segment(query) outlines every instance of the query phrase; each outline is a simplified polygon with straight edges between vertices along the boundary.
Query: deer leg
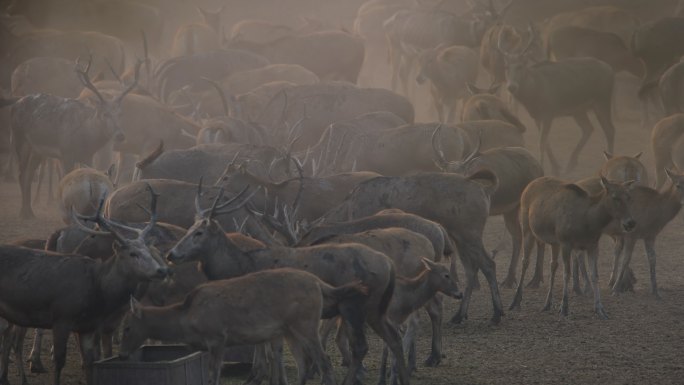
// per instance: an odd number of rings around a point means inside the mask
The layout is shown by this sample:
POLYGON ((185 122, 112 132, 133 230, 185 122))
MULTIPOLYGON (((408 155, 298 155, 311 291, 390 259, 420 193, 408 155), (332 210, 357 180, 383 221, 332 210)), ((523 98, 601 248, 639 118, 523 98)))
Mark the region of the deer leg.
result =
POLYGON ((636 242, 636 239, 632 237, 624 237, 624 251, 615 281, 612 287, 613 294, 618 294, 629 290, 633 290, 633 285, 630 279, 632 275, 629 266, 636 242))
POLYGON ((442 355, 442 333, 441 328, 442 324, 443 304, 443 298, 441 295, 437 294, 434 298, 427 303, 424 307, 430 319, 432 330, 431 351, 428 357, 425 361, 424 365, 430 367, 437 367, 441 361, 442 355))
POLYGON ((53 327, 53 345, 54 351, 53 355, 54 365, 54 385, 59 385, 60 383, 61 374, 66 362, 67 348, 67 344, 70 333, 70 326, 67 324, 55 324, 53 327))
POLYGON ((563 317, 567 317, 569 313, 569 292, 570 266, 570 260, 572 257, 572 248, 567 245, 562 245, 562 255, 564 268, 563 273, 563 293, 560 310, 560 315, 563 317))
POLYGON ((521 277, 518 283, 516 291, 514 298, 509 307, 509 311, 518 308, 519 310, 522 299, 523 289, 526 272, 529 266, 530 255, 535 243, 534 237, 529 229, 524 232, 523 243, 523 251, 522 266, 521 277))
POLYGON ((655 237, 649 237, 644 239, 644 244, 646 251, 649 264, 650 277, 651 285, 651 291, 654 296, 659 299, 661 298, 658 289, 656 278, 656 261, 657 255, 655 249, 655 237))
POLYGON ((477 271, 481 270, 489 285, 493 308, 493 314, 490 322, 497 325, 504 313, 497 282, 496 275, 496 268, 495 263, 491 257, 487 254, 481 239, 464 239, 459 242, 457 240, 458 249, 463 265, 472 265, 471 272, 466 271, 468 278, 466 290, 467 296, 464 296, 458 313, 462 317, 467 317, 467 313, 470 297, 475 280, 477 271), (464 262, 469 259, 468 263, 464 262))
POLYGON ((304 355, 303 359, 304 366, 301 368, 298 362, 299 384, 304 385, 307 379, 306 372, 308 362, 307 358, 309 358, 321 369, 321 377, 323 385, 334 385, 335 381, 332 372, 332 366, 328 358, 323 351, 316 328, 316 324, 320 321, 316 319, 311 325, 306 324, 298 325, 300 328, 294 332, 296 337, 300 340, 300 346, 303 350, 304 355))
POLYGON ((26 333, 28 329, 24 327, 20 327, 15 325, 11 334, 12 334, 11 340, 5 343, 11 344, 13 349, 15 353, 15 359, 18 372, 21 379, 22 385, 27 385, 28 383, 27 378, 25 372, 23 356, 23 345, 26 333))
MULTIPOLYGON (((458 312, 450 319, 450 323, 459 324, 467 319, 467 311, 472 292, 474 288, 478 270, 468 258, 461 257, 461 260, 464 267, 466 281, 466 285, 458 312)), ((459 252, 460 256, 464 255, 459 252)), ((453 259, 455 256, 451 255, 453 259)))
POLYGON ((29 357, 29 368, 32 373, 43 373, 47 372, 42 362, 41 357, 41 352, 42 340, 44 332, 44 329, 40 329, 36 328, 34 331, 34 339, 31 351, 29 357))
POLYGON ((558 263, 559 245, 555 244, 551 244, 552 254, 552 259, 550 275, 549 287, 544 307, 543 307, 542 311, 548 311, 552 308, 553 287, 554 289, 555 276, 557 271, 558 263))
POLYGON ((212 385, 220 385, 221 374, 225 345, 225 341, 221 341, 213 346, 209 346, 210 364, 210 377, 212 385))
POLYGON ((577 295, 582 295, 581 284, 580 279, 579 264, 580 264, 579 260, 583 255, 583 251, 578 251, 572 255, 571 262, 572 274, 573 288, 573 292, 577 295))
POLYGON ((414 312, 410 317, 407 324, 406 330, 402 339, 402 343, 404 351, 404 353, 407 358, 409 373, 417 372, 417 368, 415 354, 415 342, 417 338, 418 333, 418 329, 419 323, 418 314, 414 312))
POLYGON ((594 129, 586 113, 581 113, 574 115, 574 119, 579 126, 581 130, 581 135, 580 139, 571 153, 569 161, 566 168, 566 173, 572 172, 576 167, 578 162, 578 158, 581 151, 584 147, 593 133, 594 129))
POLYGON ((26 163, 20 175, 20 184, 22 195, 22 204, 20 212, 20 217, 23 219, 30 219, 35 218, 31 205, 31 188, 34 176, 37 168, 42 162, 43 158, 33 153, 29 153, 25 161, 26 163))
POLYGON ((580 273, 585 282, 584 289, 583 293, 589 295, 592 291, 589 274, 587 269, 586 262, 586 252, 582 252, 584 253, 578 255, 577 264, 578 262, 580 273))
POLYGON ((598 245, 594 245, 590 248, 587 251, 588 258, 590 263, 591 271, 591 278, 592 288, 594 292, 594 305, 595 311, 599 318, 604 320, 609 318, 602 304, 600 297, 600 288, 598 282, 598 268, 597 264, 598 254, 598 245))
POLYGON ((503 282, 501 284, 502 287, 509 288, 513 288, 517 282, 515 277, 519 260, 522 240, 522 230, 519 218, 519 206, 514 210, 507 212, 503 215, 506 228, 512 238, 512 248, 511 259, 507 275, 503 282))
POLYGON ((552 119, 546 119, 541 121, 540 129, 541 131, 539 140, 540 152, 541 156, 540 161, 543 168, 544 154, 548 155, 549 162, 551 166, 552 171, 555 175, 559 174, 560 168, 555 156, 551 148, 549 141, 549 136, 552 123, 552 119))
POLYGON ((2 344, 0 344, 0 384, 4 385, 9 384, 8 378, 11 347, 12 330, 15 326, 4 322, 2 326, 4 327, 0 336, 1 337, 2 344))
POLYGON ((96 352, 96 343, 97 333, 78 333, 77 335, 79 344, 82 361, 86 376, 86 384, 93 384, 92 369, 93 364, 97 359, 98 354, 96 352))
POLYGON ((342 366, 349 366, 351 359, 352 354, 349 348, 350 345, 348 337, 349 330, 346 327, 344 323, 340 323, 335 336, 336 344, 340 353, 342 357, 342 366))
POLYGON ((263 379, 267 377, 267 374, 270 368, 268 366, 268 361, 266 355, 266 345, 269 343, 262 343, 255 346, 252 367, 249 375, 247 379, 245 380, 244 385, 258 385, 262 383, 263 379))
POLYGON ((608 152, 613 153, 614 145, 615 128, 613 124, 611 108, 610 104, 607 104, 607 107, 602 108, 600 107, 594 109, 594 112, 604 133, 606 139, 607 147, 608 152))
POLYGON ((32 205, 37 205, 39 201, 40 193, 42 189, 43 182, 45 178, 46 170, 49 160, 45 159, 37 168, 38 178, 35 192, 32 203, 32 205))
POLYGON ((383 344, 383 348, 381 358, 379 373, 378 385, 385 385, 387 381, 387 368, 388 354, 389 350, 387 344, 383 344))
POLYGON ((49 205, 53 203, 54 201, 53 180, 58 168, 57 163, 53 160, 49 160, 48 170, 48 183, 47 181, 48 191, 47 204, 49 205))
POLYGON ((614 238, 614 244, 613 255, 614 253, 613 265, 608 285, 611 289, 614 285, 618 276, 619 267, 621 258, 622 252, 624 248, 624 239, 621 235, 614 238))
POLYGON ((538 288, 543 280, 543 269, 545 249, 545 245, 543 242, 537 241, 537 255, 536 260, 535 271, 532 279, 528 283, 526 287, 531 288, 538 288))
POLYGON ((371 327, 385 342, 394 356, 396 363, 396 370, 398 374, 400 385, 409 385, 409 373, 404 356, 401 337, 395 326, 391 324, 385 315, 373 315, 369 314, 368 323, 371 327))
POLYGON ((361 305, 356 301, 352 301, 340 305, 340 312, 343 317, 346 327, 349 332, 350 344, 352 351, 352 358, 343 385, 354 385, 362 383, 363 375, 363 367, 362 363, 364 358, 368 351, 368 345, 364 330, 364 325, 366 317, 361 305))

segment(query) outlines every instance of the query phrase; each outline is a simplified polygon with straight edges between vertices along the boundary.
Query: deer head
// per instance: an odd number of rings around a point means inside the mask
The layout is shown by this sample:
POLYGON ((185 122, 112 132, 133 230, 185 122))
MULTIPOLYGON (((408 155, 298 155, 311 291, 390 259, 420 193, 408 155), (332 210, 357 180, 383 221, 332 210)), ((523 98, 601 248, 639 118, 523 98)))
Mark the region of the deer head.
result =
POLYGON ((159 196, 148 183, 147 188, 151 196, 150 205, 150 220, 142 230, 102 217, 102 210, 104 203, 104 196, 100 201, 98 209, 95 215, 91 217, 76 214, 75 210, 72 210, 73 222, 88 234, 97 235, 114 236, 113 249, 115 253, 115 258, 119 258, 128 262, 123 265, 129 269, 128 273, 142 279, 165 278, 169 270, 158 251, 154 246, 154 239, 149 236, 156 223, 157 218, 156 205, 159 196), (91 221, 98 224, 100 230, 93 229, 84 225, 81 220, 91 221), (126 237, 124 233, 135 234, 133 238, 126 237))
POLYGON ((79 60, 77 60, 75 71, 83 86, 91 91, 95 96, 95 104, 96 112, 95 119, 100 122, 106 136, 114 138, 116 142, 124 142, 125 136, 120 126, 121 104, 125 96, 131 92, 137 85, 138 81, 140 68, 142 61, 136 62, 134 81, 117 96, 110 100, 106 99, 99 91, 92 82, 88 73, 92 62, 92 54, 84 69, 80 68, 79 60))

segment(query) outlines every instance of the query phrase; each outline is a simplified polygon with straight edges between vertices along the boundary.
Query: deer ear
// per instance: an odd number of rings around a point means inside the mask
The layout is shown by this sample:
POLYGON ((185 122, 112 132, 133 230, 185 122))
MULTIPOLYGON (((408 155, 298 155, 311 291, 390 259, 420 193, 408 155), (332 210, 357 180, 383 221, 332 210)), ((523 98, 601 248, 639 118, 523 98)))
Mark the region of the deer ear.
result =
POLYGON ((606 160, 611 160, 609 159, 613 158, 613 154, 607 151, 603 151, 604 156, 606 160))
POLYGON ((131 314, 137 318, 142 318, 142 314, 141 305, 135 298, 135 297, 131 296, 130 299, 130 308, 131 314))
POLYGON ((676 175, 673 171, 667 168, 664 168, 664 170, 669 179, 672 181, 674 180, 674 178, 676 175))
POLYGON ((602 174, 600 177, 600 182, 603 189, 608 190, 610 185, 610 183, 602 174))
POLYGON ((471 96, 474 95, 481 93, 481 90, 478 88, 473 84, 469 82, 467 82, 466 85, 468 91, 471 96))
POLYGON ((640 157, 643 153, 644 152, 640 152, 638 153, 633 156, 634 158, 639 159, 640 157))

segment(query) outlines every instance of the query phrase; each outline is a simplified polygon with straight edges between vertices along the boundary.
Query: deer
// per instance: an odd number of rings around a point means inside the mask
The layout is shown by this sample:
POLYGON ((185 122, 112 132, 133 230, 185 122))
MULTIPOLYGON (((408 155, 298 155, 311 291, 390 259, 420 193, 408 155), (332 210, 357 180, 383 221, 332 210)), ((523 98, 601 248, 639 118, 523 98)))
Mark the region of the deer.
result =
POLYGON ((197 349, 208 350, 210 354, 209 368, 211 384, 218 385, 220 381, 223 353, 226 346, 264 343, 282 337, 286 339, 295 358, 298 370, 298 384, 305 384, 307 379, 307 364, 311 360, 322 370, 322 384, 331 385, 335 384, 331 365, 322 348, 317 329, 319 320, 337 312, 343 301, 365 296, 366 288, 357 282, 336 288, 325 283, 313 274, 297 269, 274 269, 252 273, 231 279, 214 281, 200 285, 187 295, 184 301, 164 307, 142 306, 132 297, 130 312, 126 320, 119 357, 127 358, 148 339, 181 341, 197 349))
MULTIPOLYGON (((401 276, 397 279, 396 288, 388 309, 388 318, 396 325, 408 324, 405 332, 403 344, 405 353, 415 346, 417 319, 415 313, 418 309, 433 299, 439 292, 455 299, 461 299, 462 295, 455 281, 447 268, 426 258, 422 258, 424 269, 415 276, 407 278, 401 276)), ((382 354, 380 367, 379 384, 384 384, 386 379, 386 367, 388 350, 385 345, 382 354)), ((390 384, 396 384, 394 369, 390 379, 390 384)))
MULTIPOLYGON (((65 173, 71 171, 77 163, 89 165, 95 152, 112 139, 117 142, 123 142, 125 138, 120 126, 121 104, 126 95, 136 87, 137 79, 127 88, 112 100, 105 99, 91 82, 88 73, 91 64, 87 64, 84 70, 76 68, 77 73, 83 84, 98 96, 94 107, 79 100, 63 98, 47 94, 28 95, 20 99, 12 106, 11 117, 12 133, 14 140, 13 146, 17 154, 20 174, 20 186, 22 197, 20 216, 25 219, 35 218, 31 205, 31 186, 36 169, 44 158, 59 158, 65 173)), ((141 62, 135 67, 138 74, 141 62)))
POLYGON ((511 124, 518 128, 522 134, 526 131, 526 127, 510 109, 504 101, 495 95, 502 83, 495 83, 487 89, 482 89, 477 87, 471 83, 466 84, 470 97, 465 100, 461 112, 460 120, 463 122, 483 120, 500 120, 511 124))
POLYGON ((437 141, 432 140, 435 151, 435 161, 444 172, 453 173, 469 176, 484 168, 490 170, 497 176, 498 186, 491 200, 489 215, 494 216, 503 215, 505 226, 512 239, 511 261, 509 265, 508 273, 501 286, 509 288, 514 287, 522 240, 522 231, 519 220, 520 198, 525 187, 532 181, 544 175, 543 168, 537 159, 523 147, 503 147, 480 151, 479 145, 469 154, 458 161, 449 161, 445 158, 437 141))
POLYGON ((440 122, 447 123, 455 122, 457 109, 467 96, 466 84, 476 80, 478 71, 478 61, 477 53, 469 47, 456 45, 445 47, 441 46, 423 51, 418 55, 418 74, 415 81, 419 84, 423 84, 426 80, 430 80, 430 93, 440 122))
POLYGON ((99 199, 107 196, 115 189, 112 180, 114 171, 113 166, 106 173, 90 168, 82 168, 74 170, 64 176, 60 182, 57 195, 63 222, 67 225, 71 223, 73 217, 71 213, 74 210, 84 215, 93 215, 97 206, 99 199))
MULTIPOLYGON (((623 231, 615 220, 604 229, 604 233, 611 236, 615 242, 613 267, 609 282, 612 292, 617 294, 633 289, 632 271, 629 267, 635 244, 639 239, 643 240, 650 271, 651 294, 656 298, 660 298, 656 276, 656 264, 657 254, 655 250, 655 245, 657 237, 667 224, 678 214, 684 201, 684 176, 681 172, 664 169, 668 179, 668 183, 659 189, 655 189, 642 182, 635 182, 630 191, 630 197, 629 208, 637 224, 633 231, 627 232, 623 231)), ((579 186, 593 194, 600 188, 596 178, 588 178, 578 182, 579 186)))
MULTIPOLYGON (((92 364, 98 356, 94 350, 95 335, 101 323, 122 307, 141 282, 165 277, 169 272, 163 260, 147 237, 156 222, 155 201, 156 194, 150 189, 152 200, 150 211, 150 222, 141 230, 136 229, 136 238, 126 238, 112 222, 102 217, 103 198, 94 217, 87 217, 97 222, 102 230, 94 230, 83 225, 83 230, 94 235, 111 234, 116 240, 113 245, 114 257, 102 262, 76 254, 57 253, 5 245, 0 246, 0 316, 16 326, 52 329, 54 338, 54 384, 59 385, 62 370, 66 360, 67 338, 72 331, 78 334, 86 375, 87 382, 92 383, 92 364), (26 276, 25 271, 31 271, 30 276, 26 276)), ((6 361, 2 367, 7 368, 6 361)))
POLYGON ((667 178, 664 170, 667 168, 672 169, 676 168, 680 170, 684 170, 684 135, 684 114, 678 113, 661 119, 653 128, 651 134, 651 146, 655 159, 655 172, 656 180, 655 187, 660 188, 666 182, 667 178))
POLYGON ((559 165, 549 143, 548 137, 554 118, 571 115, 582 131, 581 138, 572 152, 565 171, 570 172, 576 167, 579 154, 589 139, 594 129, 587 115, 588 110, 594 112, 605 134, 608 151, 613 153, 615 129, 613 125, 611 108, 614 79, 614 72, 609 65, 593 58, 571 58, 555 62, 543 62, 532 65, 527 55, 535 36, 531 36, 524 48, 518 53, 507 52, 503 46, 499 46, 507 64, 507 88, 519 102, 523 104, 541 132, 539 142, 541 164, 544 165, 547 156, 554 173, 559 174, 559 165))
POLYGON ((401 347, 400 337, 395 327, 388 322, 385 315, 394 287, 395 269, 390 259, 385 255, 362 245, 355 244, 337 245, 323 245, 301 248, 273 247, 245 253, 239 249, 229 239, 215 218, 234 211, 246 204, 247 199, 233 207, 226 208, 236 197, 226 202, 218 204, 219 199, 215 199, 211 207, 203 210, 200 205, 201 185, 199 183, 195 202, 196 221, 174 248, 167 253, 166 259, 173 264, 189 261, 199 261, 203 272, 211 280, 233 278, 258 271, 284 267, 298 268, 313 273, 329 285, 338 286, 358 280, 368 287, 368 297, 362 301, 347 301, 340 304, 340 314, 351 332, 352 359, 344 383, 348 385, 360 380, 363 358, 368 350, 363 325, 367 322, 390 347, 399 360, 399 377, 402 384, 409 384, 409 378, 401 347))
MULTIPOLYGON (((299 211, 299 206, 294 206, 290 212, 283 205, 282 220, 279 206, 272 215, 265 215, 266 211, 260 213, 249 210, 258 216, 287 240, 290 244, 298 247, 325 244, 359 243, 383 253, 391 258, 395 265, 399 275, 413 276, 420 272, 423 265, 420 261, 421 257, 440 262, 443 255, 452 255, 453 245, 441 225, 417 216, 393 210, 386 210, 369 217, 354 221, 326 224, 317 224, 309 228, 299 223, 297 218, 293 218, 299 211)), ((438 297, 424 306, 432 323, 432 346, 430 354, 425 362, 425 366, 437 366, 441 360, 441 334, 442 302, 438 297)), ((350 353, 342 341, 338 339, 338 346, 344 357, 343 362, 348 363, 350 353)), ((408 368, 415 368, 415 355, 412 353, 408 368)), ((452 258, 451 271, 456 277, 455 258, 452 258)), ((326 328, 325 336, 329 333, 330 328, 326 328)), ((343 336, 338 332, 338 337, 343 336)))
POLYGON ((498 182, 495 174, 486 169, 467 177, 454 174, 427 172, 398 177, 378 177, 359 184, 348 196, 344 202, 329 212, 324 217, 326 222, 356 219, 371 215, 383 209, 393 208, 421 216, 436 222, 443 226, 454 241, 466 273, 467 285, 459 310, 451 320, 454 324, 466 320, 470 297, 475 286, 477 272, 481 269, 488 282, 493 306, 492 324, 499 323, 503 312, 495 271, 495 264, 484 248, 482 237, 484 226, 489 215, 490 200, 496 190, 498 182))
POLYGON ((633 218, 629 206, 631 181, 622 183, 613 183, 600 176, 601 191, 596 194, 590 194, 579 186, 553 177, 540 177, 531 182, 525 189, 521 197, 520 217, 523 233, 523 257, 522 270, 514 298, 508 310, 518 309, 521 305, 525 275, 533 246, 537 245, 537 265, 543 261, 545 244, 550 244, 552 248, 552 262, 549 289, 543 310, 548 312, 552 306, 552 295, 560 250, 564 266, 563 279, 563 293, 560 309, 561 318, 569 316, 568 296, 571 267, 571 253, 575 250, 586 250, 591 269, 591 284, 594 296, 594 311, 598 318, 604 320, 609 318, 601 301, 597 267, 598 253, 598 242, 604 228, 614 220, 619 221, 622 230, 629 232, 633 230, 637 224, 633 218))

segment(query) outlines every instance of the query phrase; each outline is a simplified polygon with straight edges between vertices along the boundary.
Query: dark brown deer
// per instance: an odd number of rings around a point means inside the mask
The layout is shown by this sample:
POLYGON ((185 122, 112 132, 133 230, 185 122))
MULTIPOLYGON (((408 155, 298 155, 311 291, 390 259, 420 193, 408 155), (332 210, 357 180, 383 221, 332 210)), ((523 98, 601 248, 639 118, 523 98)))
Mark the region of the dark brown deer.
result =
POLYGON ((326 221, 342 221, 366 217, 384 209, 395 208, 430 219, 442 225, 455 243, 466 272, 467 284, 463 300, 457 314, 452 318, 452 322, 458 323, 466 319, 470 297, 475 284, 477 271, 481 269, 489 284, 493 306, 492 323, 499 323, 503 312, 495 271, 495 264, 484 248, 482 237, 486 221, 489 215, 490 199, 497 187, 497 178, 490 170, 483 170, 468 177, 445 173, 423 173, 400 177, 379 177, 359 184, 350 194, 344 202, 326 215, 326 221))
MULTIPOLYGON (((101 216, 102 200, 95 219, 106 234, 110 233, 117 239, 113 247, 115 256, 103 262, 79 255, 47 252, 12 246, 0 246, 0 316, 19 326, 52 329, 55 347, 54 358, 55 363, 54 384, 60 384, 60 375, 66 361, 67 338, 72 331, 78 334, 88 383, 92 383, 91 366, 97 356, 94 349, 95 335, 101 323, 123 306, 141 282, 167 276, 168 269, 147 236, 156 222, 155 205, 152 198, 150 223, 136 234, 136 238, 131 239, 124 237, 112 223, 101 216)), ((84 230, 96 234, 104 233, 83 226, 84 230)), ((150 189, 152 196, 156 197, 155 193, 150 189)))
MULTIPOLYGON (((13 139, 13 145, 18 157, 22 203, 20 214, 22 218, 33 218, 34 214, 31 207, 31 187, 37 166, 46 158, 57 158, 61 161, 64 172, 70 172, 78 162, 87 165, 91 164, 94 153, 112 139, 121 142, 125 139, 119 124, 121 103, 124 97, 136 87, 137 79, 113 100, 106 100, 92 83, 88 74, 89 63, 84 70, 75 68, 83 84, 97 95, 95 107, 75 99, 68 99, 46 94, 29 95, 18 100, 12 107, 11 120, 13 139)), ((137 62, 136 73, 138 73, 141 62, 137 62)))
POLYGON ((312 362, 321 368, 323 385, 335 385, 331 365, 322 348, 317 329, 321 317, 329 317, 337 312, 342 301, 364 297, 365 287, 355 281, 346 286, 335 288, 325 283, 314 275, 301 270, 291 269, 276 269, 257 272, 240 277, 206 283, 197 287, 182 302, 163 307, 143 306, 131 299, 131 311, 126 320, 120 353, 123 358, 128 357, 149 338, 184 342, 194 348, 208 350, 210 354, 210 384, 219 385, 220 381, 223 353, 226 346, 259 344, 285 337, 295 358, 298 371, 298 384, 305 385, 307 378, 308 363, 312 362))
POLYGON ((542 166, 547 155, 554 173, 559 173, 559 166, 550 146, 548 137, 554 118, 565 116, 572 116, 582 130, 581 138, 572 152, 565 172, 573 170, 577 164, 579 154, 589 139, 594 129, 587 115, 588 111, 594 112, 605 134, 609 153, 613 151, 615 129, 613 125, 611 112, 614 72, 609 65, 593 58, 573 58, 555 62, 545 62, 533 64, 526 55, 534 39, 530 39, 525 48, 518 53, 510 53, 501 48, 507 62, 507 88, 525 107, 541 131, 539 142, 542 166))
MULTIPOLYGON (((195 260, 201 262, 202 269, 210 280, 233 278, 257 271, 285 267, 297 268, 313 273, 330 285, 338 286, 359 280, 368 287, 368 297, 362 301, 347 301, 340 304, 340 313, 351 332, 352 359, 344 384, 349 385, 360 380, 363 359, 368 349, 363 324, 368 323, 390 347, 399 360, 399 376, 403 385, 409 384, 409 378, 401 347, 400 337, 396 329, 388 321, 385 315, 394 287, 394 268, 390 259, 385 255, 359 244, 333 245, 324 245, 301 248, 274 247, 245 253, 227 238, 219 223, 214 219, 216 216, 234 211, 235 207, 226 208, 234 199, 217 205, 219 198, 215 199, 212 207, 203 210, 200 206, 201 184, 196 199, 197 218, 194 225, 188 229, 187 233, 167 255, 167 260, 174 263, 195 260)), ((248 201, 243 200, 239 207, 248 201)))

